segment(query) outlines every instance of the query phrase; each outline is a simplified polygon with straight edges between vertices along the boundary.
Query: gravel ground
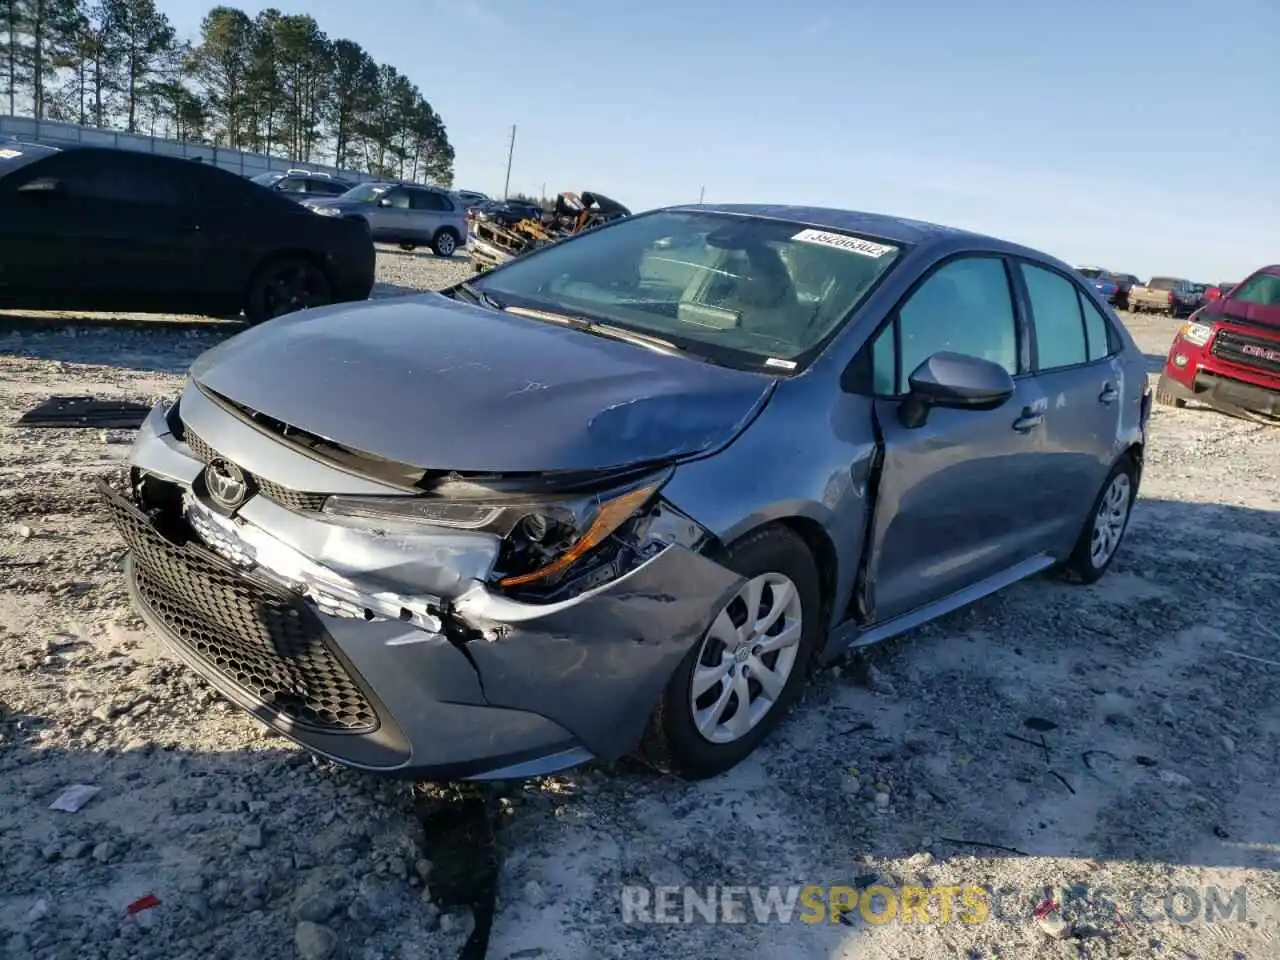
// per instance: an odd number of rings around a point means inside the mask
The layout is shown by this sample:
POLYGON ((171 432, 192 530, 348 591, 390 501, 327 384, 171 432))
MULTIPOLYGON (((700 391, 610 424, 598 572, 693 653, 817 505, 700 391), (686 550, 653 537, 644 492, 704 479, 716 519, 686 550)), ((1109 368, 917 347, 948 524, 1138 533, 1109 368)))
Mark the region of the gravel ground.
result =
MULTIPOLYGON (((1280 431, 1201 410, 1156 408, 1142 498, 1113 571, 1092 589, 1036 578, 876 650, 871 661, 826 673, 759 756, 712 783, 683 784, 628 763, 512 786, 494 814, 500 885, 489 958, 886 958, 1275 957, 1280 872, 1280 431), (621 886, 850 885, 1015 886, 1006 921, 870 924, 854 913, 844 923, 624 924, 621 886), (1160 904, 1167 889, 1246 886, 1248 919, 1171 923, 1160 904), (1044 886, 1113 887, 1117 909, 1034 919, 1044 886), (1147 920, 1130 906, 1146 886, 1147 920)), ((165 653, 128 607, 119 569, 121 546, 85 485, 127 452, 129 431, 19 429, 0 426, 0 944, 12 958, 455 957, 476 922, 462 876, 484 874, 484 843, 459 853, 460 826, 436 821, 461 804, 442 792, 371 780, 316 761, 231 708, 165 653), (100 789, 77 813, 50 810, 53 799, 75 783, 100 789), (159 903, 130 916, 128 906, 149 895, 159 903)), ((0 333, 0 417, 6 424, 51 393, 148 400, 176 395, 187 363, 229 331, 215 326, 195 330, 79 328, 17 332, 0 333)), ((467 276, 465 261, 382 251, 378 294, 437 287, 467 276)), ((1155 364, 1168 344, 1171 321, 1125 317, 1155 364)))

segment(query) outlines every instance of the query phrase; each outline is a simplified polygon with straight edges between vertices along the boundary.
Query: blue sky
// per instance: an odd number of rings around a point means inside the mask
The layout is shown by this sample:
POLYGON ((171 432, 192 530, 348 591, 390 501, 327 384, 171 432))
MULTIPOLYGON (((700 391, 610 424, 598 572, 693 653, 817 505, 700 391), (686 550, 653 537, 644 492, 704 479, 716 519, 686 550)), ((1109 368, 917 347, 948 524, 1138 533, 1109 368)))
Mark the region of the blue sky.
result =
MULTIPOLYGON (((331 37, 349 37, 414 80, 443 118, 457 153, 456 186, 501 193, 511 124, 518 125, 511 188, 526 192, 597 189, 638 210, 687 200, 754 201, 809 203, 891 213, 980 230, 1037 247, 1073 262, 1141 274, 1166 273, 1203 281, 1232 280, 1280 256, 1280 8, 1276 0, 1077 0, 1073 4, 1024 0, 788 0, 378 0, 283 0, 240 5, 251 14, 265 6, 312 14, 331 37)), ((159 0, 182 34, 193 37, 209 4, 188 0, 159 0)))

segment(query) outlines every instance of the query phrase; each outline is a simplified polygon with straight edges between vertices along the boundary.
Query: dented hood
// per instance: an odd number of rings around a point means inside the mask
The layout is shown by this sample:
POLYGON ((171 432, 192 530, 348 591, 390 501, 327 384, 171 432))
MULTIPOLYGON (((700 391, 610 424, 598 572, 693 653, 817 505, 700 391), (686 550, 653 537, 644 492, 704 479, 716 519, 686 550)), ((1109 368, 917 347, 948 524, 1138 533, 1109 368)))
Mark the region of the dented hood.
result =
POLYGON ((511 472, 604 469, 698 454, 729 442, 765 402, 775 380, 759 374, 719 367, 570 329, 460 303, 436 294, 334 306, 283 317, 238 334, 199 357, 190 371, 197 384, 233 402, 353 450, 429 470, 511 472))

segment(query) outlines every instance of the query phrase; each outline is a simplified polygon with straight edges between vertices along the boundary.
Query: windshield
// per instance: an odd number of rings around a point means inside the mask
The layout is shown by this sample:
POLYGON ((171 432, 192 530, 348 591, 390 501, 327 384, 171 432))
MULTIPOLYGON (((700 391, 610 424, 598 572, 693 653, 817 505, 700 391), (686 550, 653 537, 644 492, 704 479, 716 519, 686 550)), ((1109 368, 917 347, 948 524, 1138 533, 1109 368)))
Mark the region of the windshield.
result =
POLYGON ((1098 268, 1080 268, 1078 272, 1087 279, 1096 279, 1104 272, 1098 268))
POLYGON ((1268 306, 1280 306, 1280 275, 1268 274, 1258 274, 1230 292, 1232 300, 1268 306))
POLYGON ((372 203, 390 188, 390 184, 378 183, 364 183, 351 188, 341 195, 339 199, 349 201, 372 203))
POLYGON ((251 182, 261 185, 270 186, 283 178, 284 174, 276 172, 268 172, 251 178, 251 182))
POLYGON ((700 211, 661 211, 625 220, 535 252, 474 281, 474 286, 500 303, 569 313, 663 338, 689 351, 720 362, 757 367, 764 365, 787 367, 819 344, 842 323, 897 260, 901 247, 791 222, 700 211))

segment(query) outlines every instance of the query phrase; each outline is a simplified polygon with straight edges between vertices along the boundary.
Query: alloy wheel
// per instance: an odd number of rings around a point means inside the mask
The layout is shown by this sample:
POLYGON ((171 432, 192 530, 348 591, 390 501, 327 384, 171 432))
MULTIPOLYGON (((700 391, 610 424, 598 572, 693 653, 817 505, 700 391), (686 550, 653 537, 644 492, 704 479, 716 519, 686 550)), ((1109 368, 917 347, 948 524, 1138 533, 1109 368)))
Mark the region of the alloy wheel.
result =
POLYGON ((1101 499, 1094 520, 1090 553, 1090 559, 1095 568, 1101 568, 1108 562, 1118 547, 1124 532, 1131 507, 1132 484, 1127 473, 1119 472, 1112 479, 1101 499))
POLYGON ((451 256, 455 251, 456 247, 456 243, 452 234, 448 233, 443 233, 437 238, 436 245, 436 249, 439 255, 446 257, 451 256))
POLYGON ((704 639, 692 676, 690 703, 695 727, 704 739, 719 745, 740 740, 760 723, 782 695, 796 663, 803 631, 802 603, 796 585, 784 574, 768 573, 750 579, 716 617, 704 639))
POLYGON ((326 285, 315 269, 305 264, 291 264, 280 268, 267 278, 265 293, 267 312, 269 316, 276 317, 299 310, 327 303, 326 285))

